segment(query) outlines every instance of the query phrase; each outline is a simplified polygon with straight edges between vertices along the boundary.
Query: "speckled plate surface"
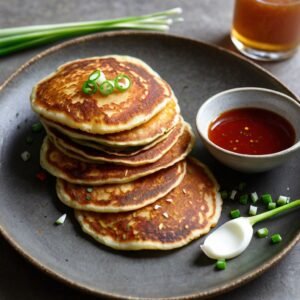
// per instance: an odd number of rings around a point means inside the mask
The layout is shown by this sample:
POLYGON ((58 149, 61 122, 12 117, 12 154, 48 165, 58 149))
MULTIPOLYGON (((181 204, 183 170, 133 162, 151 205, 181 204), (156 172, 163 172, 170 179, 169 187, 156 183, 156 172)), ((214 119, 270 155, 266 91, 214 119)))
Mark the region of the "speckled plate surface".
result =
MULTIPOLYGON (((98 35, 74 40, 52 48, 31 60, 13 75, 0 89, 0 229, 5 238, 24 256, 43 271, 68 284, 99 295, 116 298, 174 298, 178 299, 201 298, 222 293, 250 280, 270 267, 288 252, 300 238, 299 211, 292 212, 287 217, 280 216, 272 221, 266 221, 262 225, 268 227, 271 233, 279 232, 283 237, 283 242, 277 245, 270 245, 270 240, 253 238, 249 248, 243 255, 229 262, 226 271, 220 272, 214 270, 213 262, 200 253, 199 246, 204 238, 197 240, 185 247, 177 250, 162 252, 149 251, 133 252, 118 252, 98 244, 82 233, 73 216, 72 211, 60 204, 55 194, 54 178, 48 178, 43 184, 34 177, 39 170, 39 150, 43 133, 32 134, 30 128, 36 117, 30 109, 29 98, 32 86, 41 78, 54 71, 56 67, 70 60, 84 57, 111 54, 123 54, 135 56, 144 60, 157 71, 171 84, 178 98, 184 118, 195 127, 195 116, 200 105, 210 96, 225 89, 244 86, 256 86, 274 89, 295 97, 288 89, 268 73, 248 61, 219 48, 195 41, 169 35, 146 33, 132 33, 124 32, 98 35), (69 214, 64 226, 57 227, 52 224, 64 212, 69 214), (21 160, 20 155, 23 150, 31 151, 32 159, 26 163, 21 160), (25 144, 27 135, 33 135, 34 141, 32 145, 25 144)), ((198 139, 192 154, 209 166, 222 186, 228 189, 235 187, 241 180, 247 182, 246 191, 262 193, 271 192, 275 197, 281 194, 289 195, 293 198, 300 195, 299 175, 300 171, 300 154, 285 165, 270 172, 257 175, 245 175, 232 171, 221 165, 210 156, 198 139)), ((224 207, 219 225, 228 219, 228 213, 233 208, 239 208, 244 215, 249 207, 240 205, 236 202, 226 201, 224 207)))

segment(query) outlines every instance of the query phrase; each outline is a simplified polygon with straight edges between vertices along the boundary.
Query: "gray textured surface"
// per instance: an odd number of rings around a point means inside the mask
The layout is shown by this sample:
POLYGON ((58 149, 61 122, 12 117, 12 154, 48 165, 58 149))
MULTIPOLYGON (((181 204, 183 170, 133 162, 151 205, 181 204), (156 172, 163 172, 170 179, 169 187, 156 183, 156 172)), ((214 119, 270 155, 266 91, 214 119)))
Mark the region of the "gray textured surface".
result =
MULTIPOLYGON (((73 1, 11 0, 6 2, 0 0, 0 27, 14 26, 80 20, 90 20, 98 18, 109 18, 124 15, 144 13, 181 5, 184 10, 185 23, 174 26, 172 32, 178 34, 192 37, 227 47, 232 48, 228 39, 232 10, 232 1, 207 0, 203 1, 137 1, 89 1, 88 6, 79 0, 73 1)), ((0 243, 0 299, 61 299, 83 299, 83 294, 67 287, 49 278, 34 268, 21 257, 1 238, 0 243)), ((254 281, 219 298, 222 299, 300 299, 300 244, 276 266, 254 281)), ((291 90, 300 95, 299 77, 300 71, 300 52, 294 58, 283 62, 263 65, 284 82, 291 90)), ((0 82, 4 81, 15 69, 32 56, 43 49, 40 48, 0 59, 0 82)), ((85 297, 86 298, 93 299, 93 297, 85 297)))

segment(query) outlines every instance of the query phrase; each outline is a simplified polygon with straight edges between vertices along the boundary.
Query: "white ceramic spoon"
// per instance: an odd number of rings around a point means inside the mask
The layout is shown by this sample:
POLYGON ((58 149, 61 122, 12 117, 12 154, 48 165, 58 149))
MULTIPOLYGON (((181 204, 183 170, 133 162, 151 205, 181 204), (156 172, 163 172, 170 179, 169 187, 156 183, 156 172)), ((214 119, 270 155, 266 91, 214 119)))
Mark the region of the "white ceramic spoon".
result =
POLYGON ((252 217, 242 217, 229 221, 225 223, 206 238, 203 245, 200 246, 204 253, 209 257, 213 259, 228 259, 233 258, 241 254, 248 246, 252 238, 253 234, 253 225, 261 221, 265 220, 274 216, 280 213, 295 207, 300 207, 300 200, 297 200, 285 205, 252 217))

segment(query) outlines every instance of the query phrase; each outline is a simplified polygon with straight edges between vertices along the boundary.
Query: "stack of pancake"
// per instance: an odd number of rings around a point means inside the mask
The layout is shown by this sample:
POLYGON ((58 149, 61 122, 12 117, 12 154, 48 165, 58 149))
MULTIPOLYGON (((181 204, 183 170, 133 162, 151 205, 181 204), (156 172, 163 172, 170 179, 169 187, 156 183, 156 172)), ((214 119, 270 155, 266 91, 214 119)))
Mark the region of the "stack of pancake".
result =
POLYGON ((206 232, 217 223, 221 209, 221 202, 216 181, 206 167, 194 159, 185 159, 191 150, 194 140, 191 128, 182 118, 176 97, 168 84, 144 62, 133 57, 112 55, 77 60, 64 64, 34 87, 31 97, 32 108, 38 114, 48 133, 41 148, 41 166, 57 178, 57 195, 62 202, 75 209, 75 215, 83 230, 100 242, 114 248, 125 250, 152 249, 170 249, 182 246, 206 232), (131 80, 131 87, 122 93, 117 91, 107 96, 97 93, 89 95, 82 92, 82 85, 97 68, 101 70, 109 80, 120 74, 126 74, 131 80))

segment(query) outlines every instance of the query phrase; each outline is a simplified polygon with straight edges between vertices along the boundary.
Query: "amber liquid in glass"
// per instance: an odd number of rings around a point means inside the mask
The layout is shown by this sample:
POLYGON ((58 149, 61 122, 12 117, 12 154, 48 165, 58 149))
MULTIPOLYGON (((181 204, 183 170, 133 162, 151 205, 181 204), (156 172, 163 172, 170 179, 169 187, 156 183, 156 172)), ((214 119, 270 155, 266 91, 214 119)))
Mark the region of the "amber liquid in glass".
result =
POLYGON ((234 43, 237 46, 235 42, 240 43, 245 47, 248 47, 258 51, 275 52, 287 52, 296 48, 300 41, 300 0, 236 0, 233 24, 231 35, 234 43))

